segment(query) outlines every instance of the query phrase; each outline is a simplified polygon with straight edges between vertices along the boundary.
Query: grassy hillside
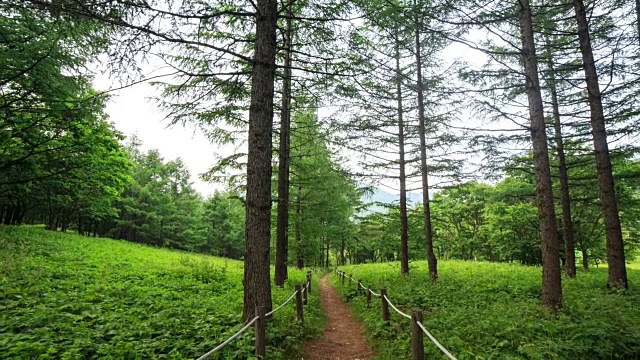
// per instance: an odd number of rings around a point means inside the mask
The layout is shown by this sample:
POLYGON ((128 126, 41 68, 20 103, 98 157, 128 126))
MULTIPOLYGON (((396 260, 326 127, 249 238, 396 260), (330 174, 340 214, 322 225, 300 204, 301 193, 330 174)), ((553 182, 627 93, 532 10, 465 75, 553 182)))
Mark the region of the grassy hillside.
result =
MULTIPOLYGON (((240 328, 243 295, 242 288, 242 262, 147 247, 126 242, 55 233, 32 227, 0 227, 0 353, 2 358, 127 359, 181 359, 197 357, 214 347, 240 328)), ((274 315, 267 328, 269 358, 284 358, 295 353, 303 335, 321 330, 321 312, 316 291, 305 309, 306 329, 293 320, 296 306, 292 303, 274 315)), ((212 359, 247 359, 253 354, 253 331, 249 330, 212 359)), ((274 308, 293 292, 293 284, 304 282, 305 271, 290 270, 291 284, 273 290, 274 308)))
MULTIPOLYGON (((440 278, 438 284, 430 284, 426 261, 412 262, 410 277, 401 277, 399 263, 387 263, 341 267, 345 272, 353 274, 354 279, 362 279, 364 284, 372 284, 374 289, 386 288, 390 300, 402 310, 409 313, 411 308, 422 308, 427 329, 459 359, 640 359, 640 270, 629 269, 631 289, 624 294, 608 294, 606 288, 606 269, 579 272, 577 280, 563 280, 564 308, 556 315, 549 314, 539 305, 541 274, 541 268, 511 264, 479 263, 456 261, 443 261, 439 263, 440 278)), ((336 276, 332 276, 332 284, 350 304, 356 314, 364 320, 381 359, 394 359, 409 358, 410 322, 391 311, 392 326, 386 326, 381 319, 380 298, 374 298, 374 306, 367 310, 365 297, 356 295, 355 286, 341 285, 336 276)), ((425 337, 426 358, 443 358, 438 349, 425 337)))

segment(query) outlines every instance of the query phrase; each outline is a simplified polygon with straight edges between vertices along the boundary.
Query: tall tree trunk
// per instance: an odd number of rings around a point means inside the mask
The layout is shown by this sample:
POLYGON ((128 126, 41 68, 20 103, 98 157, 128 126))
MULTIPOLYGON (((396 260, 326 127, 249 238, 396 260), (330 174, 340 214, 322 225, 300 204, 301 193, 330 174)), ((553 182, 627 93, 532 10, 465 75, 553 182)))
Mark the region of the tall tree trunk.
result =
POLYGON ((557 96, 557 90, 554 65, 552 55, 548 54, 549 80, 549 87, 551 95, 554 124, 554 134, 558 161, 561 202, 563 218, 562 219, 563 223, 565 250, 566 253, 565 272, 568 278, 575 278, 576 274, 575 243, 575 236, 571 212, 571 204, 568 179, 568 174, 562 134, 562 130, 558 99, 557 96))
POLYGON ((416 59, 417 67, 417 89, 418 109, 420 148, 420 165, 422 181, 422 191, 424 215, 428 268, 431 281, 436 282, 438 277, 437 266, 437 260, 434 253, 433 246, 433 236, 432 225, 430 215, 429 187, 428 182, 428 171, 426 159, 426 130, 424 108, 423 79, 422 78, 422 64, 420 40, 419 25, 420 23, 416 20, 415 25, 416 30, 415 34, 416 59))
POLYGON ((353 254, 353 259, 352 264, 358 264, 358 237, 355 237, 354 235, 355 245, 354 243, 353 254))
POLYGON ((288 10, 288 16, 286 20, 286 29, 284 39, 285 58, 284 63, 284 71, 282 91, 282 104, 280 124, 279 145, 278 198, 276 240, 276 255, 274 284, 278 286, 283 286, 285 280, 288 276, 287 269, 288 247, 288 219, 289 187, 289 156, 290 130, 291 78, 292 12, 293 0, 287 4, 288 10))
POLYGON ((584 269, 587 270, 589 269, 589 259, 587 249, 586 247, 582 247, 581 251, 582 253, 582 264, 584 269))
POLYGON ((296 263, 298 269, 302 269, 304 266, 304 253, 305 255, 304 247, 301 240, 301 215, 302 217, 301 210, 301 186, 297 186, 296 203, 296 212, 295 233, 295 237, 297 252, 297 265, 296 263))
POLYGON ((245 236, 244 275, 243 281, 244 289, 243 320, 247 321, 253 318, 256 306, 264 306, 266 312, 271 311, 272 307, 269 263, 270 259, 271 168, 273 109, 276 44, 277 8, 277 0, 257 0, 256 26, 249 119, 247 175, 245 236))
POLYGON ((328 268, 329 266, 329 255, 330 249, 329 236, 328 238, 325 234, 326 246, 326 256, 325 267, 328 268))
MULTIPOLYGON (((5 225, 11 225, 13 214, 14 212, 13 207, 8 207, 5 214, 4 219, 4 221, 3 221, 5 225)), ((48 226, 47 228, 50 230, 48 226)))
POLYGON ((636 26, 637 33, 639 45, 640 43, 640 0, 636 0, 635 2, 636 18, 637 23, 636 26))
POLYGON ((591 122, 600 196, 600 200, 603 210, 605 228, 608 270, 608 286, 612 288, 628 287, 628 283, 625 260, 624 247, 612 172, 612 168, 609 151, 601 96, 596 68, 591 46, 585 7, 582 0, 574 0, 578 33, 585 74, 585 78, 591 115, 591 122))
POLYGON ((529 0, 520 0, 520 20, 523 62, 525 70, 526 82, 525 86, 527 91, 531 124, 530 128, 533 147, 533 152, 536 175, 536 189, 539 212, 543 268, 542 275, 542 303, 554 311, 561 307, 562 290, 561 285, 561 276, 558 239, 550 170, 548 150, 542 99, 540 89, 538 74, 538 65, 536 55, 532 24, 532 15, 529 0))
POLYGON ((406 183, 405 159, 404 138, 403 105, 402 102, 402 76, 400 64, 400 56, 399 43, 397 40, 395 46, 396 68, 396 87, 397 95, 398 117, 398 130, 399 152, 399 171, 400 193, 400 212, 401 234, 401 274, 409 274, 408 236, 407 198, 406 183))
POLYGON ((341 258, 341 265, 344 266, 345 264, 345 236, 344 232, 342 232, 341 237, 341 250, 340 254, 341 258))

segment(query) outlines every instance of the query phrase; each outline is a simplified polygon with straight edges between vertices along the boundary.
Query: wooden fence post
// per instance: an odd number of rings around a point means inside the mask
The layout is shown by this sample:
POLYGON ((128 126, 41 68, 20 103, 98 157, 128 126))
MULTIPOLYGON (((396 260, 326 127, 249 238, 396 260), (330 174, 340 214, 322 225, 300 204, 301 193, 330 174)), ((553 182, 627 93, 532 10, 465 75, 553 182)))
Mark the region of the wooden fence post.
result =
POLYGON ((302 297, 302 286, 300 285, 295 285, 296 295, 296 308, 298 320, 302 322, 304 322, 303 308, 302 297))
POLYGON ((357 294, 360 295, 361 293, 361 281, 359 278, 357 286, 357 294))
POLYGON ((388 323, 390 320, 390 315, 388 303, 385 298, 387 294, 386 289, 381 289, 381 293, 380 295, 382 303, 382 312, 383 320, 384 320, 388 323))
POLYGON ((369 308, 371 304, 371 285, 368 285, 367 294, 367 308, 369 308))
POLYGON ((266 344, 265 329, 266 325, 265 312, 265 306, 256 306, 255 313, 258 318, 255 323, 255 353, 258 359, 265 359, 266 355, 266 344))
POLYGON ((307 279, 308 284, 307 285, 308 293, 311 293, 311 288, 312 278, 310 274, 307 279))
POLYGON ((345 281, 345 273, 342 273, 342 284, 344 287, 345 281))
POLYGON ((352 274, 350 274, 349 277, 349 286, 351 286, 352 282, 352 274))
POLYGON ((303 304, 306 305, 307 305, 308 301, 308 297, 309 287, 310 282, 308 282, 307 285, 306 289, 303 292, 303 304))
POLYGON ((411 321, 412 322, 411 327, 412 335, 411 344, 413 360, 425 360, 424 347, 424 334, 422 330, 418 325, 418 322, 422 323, 423 319, 422 311, 414 309, 412 312, 411 321))

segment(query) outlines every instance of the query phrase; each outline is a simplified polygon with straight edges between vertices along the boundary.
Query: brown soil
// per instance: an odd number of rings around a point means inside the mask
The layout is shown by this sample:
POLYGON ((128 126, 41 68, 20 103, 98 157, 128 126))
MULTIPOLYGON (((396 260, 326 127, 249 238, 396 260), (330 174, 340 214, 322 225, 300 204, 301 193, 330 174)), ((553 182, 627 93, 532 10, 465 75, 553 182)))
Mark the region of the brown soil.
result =
POLYGON ((327 321, 322 338, 312 340, 306 343, 303 350, 303 360, 361 360, 370 359, 373 354, 372 350, 366 343, 364 339, 364 328, 354 317, 351 311, 345 303, 341 300, 336 292, 327 282, 328 274, 321 281, 321 287, 320 291, 322 307, 327 317, 327 321))

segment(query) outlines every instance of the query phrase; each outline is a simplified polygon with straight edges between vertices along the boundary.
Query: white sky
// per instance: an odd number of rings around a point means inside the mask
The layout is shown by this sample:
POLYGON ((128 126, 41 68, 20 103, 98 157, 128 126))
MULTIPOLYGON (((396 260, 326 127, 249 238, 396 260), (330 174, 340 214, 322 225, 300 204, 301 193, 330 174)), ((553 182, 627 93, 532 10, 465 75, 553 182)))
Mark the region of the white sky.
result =
MULTIPOLYGON (((215 190, 222 190, 220 185, 207 183, 200 180, 198 175, 207 171, 214 163, 214 154, 219 151, 218 147, 213 145, 200 133, 191 128, 185 128, 178 126, 167 127, 165 116, 149 98, 157 92, 150 84, 138 84, 126 89, 118 90, 111 93, 112 97, 106 108, 106 112, 117 129, 129 137, 134 134, 141 140, 143 150, 157 149, 166 161, 181 158, 191 173, 194 188, 200 193, 205 196, 213 194, 215 190)), ((105 75, 97 75, 93 85, 99 90, 105 90, 118 87, 117 82, 111 80, 105 75)))

